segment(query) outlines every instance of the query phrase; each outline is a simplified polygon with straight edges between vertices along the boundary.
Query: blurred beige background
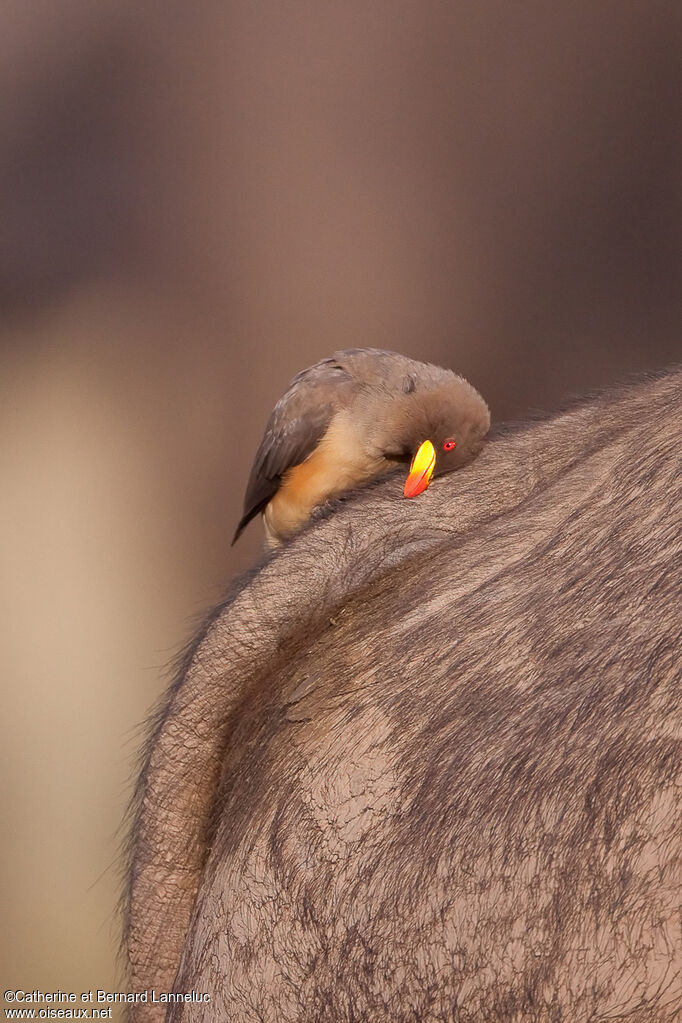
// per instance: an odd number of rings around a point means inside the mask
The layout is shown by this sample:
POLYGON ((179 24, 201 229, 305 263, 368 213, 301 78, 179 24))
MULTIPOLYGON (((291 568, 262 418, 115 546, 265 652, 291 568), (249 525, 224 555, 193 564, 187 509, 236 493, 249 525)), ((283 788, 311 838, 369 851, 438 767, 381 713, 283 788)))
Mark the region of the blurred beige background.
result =
POLYGON ((555 406, 576 393, 680 359, 682 236, 682 7, 657 0, 603 0, 578 6, 481 0, 447 4, 416 0, 274 3, 243 2, 141 5, 123 0, 56 0, 50 5, 4 0, 0 14, 0 583, 2 623, 2 987, 117 988, 120 825, 132 781, 142 722, 164 685, 166 665, 232 575, 254 561, 261 540, 258 525, 230 549, 250 462, 270 408, 294 372, 342 346, 377 345, 451 365, 483 391, 497 420, 555 406))

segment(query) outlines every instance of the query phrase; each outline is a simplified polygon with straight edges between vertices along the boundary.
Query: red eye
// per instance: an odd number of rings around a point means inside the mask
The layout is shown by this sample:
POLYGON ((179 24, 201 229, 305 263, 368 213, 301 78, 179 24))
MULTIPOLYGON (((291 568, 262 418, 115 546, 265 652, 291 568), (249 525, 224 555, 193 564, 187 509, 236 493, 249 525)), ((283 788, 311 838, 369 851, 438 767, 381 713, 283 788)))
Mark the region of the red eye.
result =
POLYGON ((448 452, 453 450, 456 446, 456 443, 454 439, 445 440, 442 446, 444 451, 448 452))

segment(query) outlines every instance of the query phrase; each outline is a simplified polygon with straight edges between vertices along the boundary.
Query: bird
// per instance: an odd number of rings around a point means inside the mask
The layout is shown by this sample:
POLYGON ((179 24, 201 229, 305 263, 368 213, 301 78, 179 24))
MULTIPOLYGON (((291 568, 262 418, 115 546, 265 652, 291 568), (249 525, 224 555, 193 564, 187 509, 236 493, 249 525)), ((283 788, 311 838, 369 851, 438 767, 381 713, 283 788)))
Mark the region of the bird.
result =
POLYGON ((242 516, 234 533, 233 545, 251 520, 262 512, 267 546, 274 549, 300 531, 320 505, 409 464, 403 488, 404 497, 415 498, 427 488, 433 478, 463 466, 479 454, 490 426, 490 412, 484 399, 465 379, 449 369, 411 359, 396 352, 372 348, 353 348, 339 351, 297 374, 273 409, 254 459, 246 489, 242 516))

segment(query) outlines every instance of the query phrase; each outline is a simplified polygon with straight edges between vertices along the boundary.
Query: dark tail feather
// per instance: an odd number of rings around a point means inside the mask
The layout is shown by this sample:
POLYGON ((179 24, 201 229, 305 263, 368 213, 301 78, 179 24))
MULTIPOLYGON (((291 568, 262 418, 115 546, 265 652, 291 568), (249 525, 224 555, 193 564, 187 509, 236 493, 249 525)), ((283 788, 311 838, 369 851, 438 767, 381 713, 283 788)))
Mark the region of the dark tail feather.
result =
POLYGON ((247 525, 255 516, 263 511, 269 502, 271 495, 270 495, 245 513, 241 519, 236 529, 235 533, 231 542, 231 546, 234 545, 247 525))
POLYGON ((233 538, 231 542, 231 547, 235 544, 238 539, 246 526, 250 520, 250 516, 244 516, 240 521, 235 531, 233 538))

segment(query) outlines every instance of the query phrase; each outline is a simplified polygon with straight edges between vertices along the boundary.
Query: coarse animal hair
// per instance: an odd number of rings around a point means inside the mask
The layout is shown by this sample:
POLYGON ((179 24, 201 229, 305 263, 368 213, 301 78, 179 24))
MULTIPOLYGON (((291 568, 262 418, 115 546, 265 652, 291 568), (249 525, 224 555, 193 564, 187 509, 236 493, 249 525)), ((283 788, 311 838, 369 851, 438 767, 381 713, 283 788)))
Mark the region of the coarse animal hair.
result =
MULTIPOLYGON (((679 1020, 682 1003, 682 701, 680 696, 682 535, 682 371, 672 370, 590 398, 551 418, 495 435, 475 462, 433 484, 418 500, 404 501, 393 477, 339 502, 235 587, 191 648, 155 724, 141 771, 131 835, 126 939, 133 991, 204 992, 212 1001, 170 1005, 167 1020, 325 1023, 426 1021, 573 1023, 611 1019, 653 1023, 679 1020)), ((163 1019, 165 1007, 141 1004, 131 1010, 137 1021, 163 1019)))

